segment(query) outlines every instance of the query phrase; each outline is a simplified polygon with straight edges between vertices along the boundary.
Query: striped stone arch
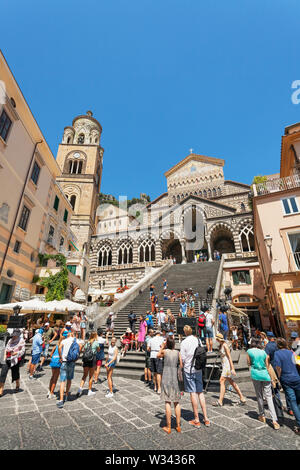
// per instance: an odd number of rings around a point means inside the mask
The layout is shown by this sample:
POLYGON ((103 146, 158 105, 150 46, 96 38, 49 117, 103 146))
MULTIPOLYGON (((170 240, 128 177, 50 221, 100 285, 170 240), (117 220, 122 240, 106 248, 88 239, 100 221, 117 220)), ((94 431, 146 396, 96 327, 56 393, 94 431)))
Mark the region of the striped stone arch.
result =
POLYGON ((235 226, 235 230, 239 233, 241 229, 242 229, 244 225, 251 224, 253 227, 253 218, 251 217, 246 217, 248 218, 244 218, 238 221, 237 225, 235 226))
POLYGON ((207 233, 207 237, 210 238, 212 234, 215 230, 215 229, 220 228, 224 228, 228 230, 234 235, 234 229, 229 223, 225 222, 216 222, 215 224, 210 227, 207 233))
POLYGON ((155 261, 156 255, 156 240, 151 236, 145 234, 144 236, 140 237, 137 241, 138 257, 138 261, 141 262, 155 261))
POLYGON ((134 243, 135 243, 133 239, 129 237, 125 237, 123 238, 118 240, 115 246, 117 263, 118 265, 131 264, 133 261, 133 253, 134 243))
POLYGON ((173 233, 174 235, 174 239, 176 239, 180 240, 182 238, 182 234, 177 231, 178 230, 171 229, 167 229, 162 232, 159 238, 161 241, 165 240, 170 239, 170 234, 173 233))

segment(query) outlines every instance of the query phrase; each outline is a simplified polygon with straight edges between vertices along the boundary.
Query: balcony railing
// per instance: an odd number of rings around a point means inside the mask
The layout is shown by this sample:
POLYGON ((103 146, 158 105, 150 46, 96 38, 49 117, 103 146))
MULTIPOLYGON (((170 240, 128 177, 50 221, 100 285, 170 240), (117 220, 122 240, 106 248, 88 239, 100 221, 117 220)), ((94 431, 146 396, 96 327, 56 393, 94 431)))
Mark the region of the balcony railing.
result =
POLYGON ((293 252, 295 253, 290 253, 289 260, 289 271, 291 272, 300 270, 300 252, 293 252))
POLYGON ((257 196, 283 191, 300 187, 300 175, 296 174, 290 176, 267 181, 253 185, 254 196, 257 196))

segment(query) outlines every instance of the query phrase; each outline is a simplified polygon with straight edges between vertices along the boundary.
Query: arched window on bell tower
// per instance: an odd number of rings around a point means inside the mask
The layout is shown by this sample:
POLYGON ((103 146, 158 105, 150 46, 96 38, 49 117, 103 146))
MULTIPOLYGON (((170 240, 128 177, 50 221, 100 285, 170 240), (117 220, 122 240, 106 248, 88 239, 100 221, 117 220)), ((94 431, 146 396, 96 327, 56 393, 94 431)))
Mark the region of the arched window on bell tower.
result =
POLYGON ((84 134, 80 133, 82 134, 79 134, 77 141, 78 144, 84 144, 85 140, 85 138, 84 134))

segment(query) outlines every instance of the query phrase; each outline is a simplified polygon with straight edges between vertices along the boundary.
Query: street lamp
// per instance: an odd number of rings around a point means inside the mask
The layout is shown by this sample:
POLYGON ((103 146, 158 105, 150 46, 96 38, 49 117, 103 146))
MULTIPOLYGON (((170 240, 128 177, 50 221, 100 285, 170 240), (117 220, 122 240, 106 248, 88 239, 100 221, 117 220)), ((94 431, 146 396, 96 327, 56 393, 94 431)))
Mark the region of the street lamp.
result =
POLYGON ((264 239, 266 245, 269 250, 270 257, 272 257, 272 249, 271 251, 272 245, 272 241, 273 241, 271 236, 270 235, 266 235, 266 237, 264 239))
POLYGON ((22 308, 21 306, 17 305, 14 307, 13 306, 14 315, 17 316, 18 316, 22 308))

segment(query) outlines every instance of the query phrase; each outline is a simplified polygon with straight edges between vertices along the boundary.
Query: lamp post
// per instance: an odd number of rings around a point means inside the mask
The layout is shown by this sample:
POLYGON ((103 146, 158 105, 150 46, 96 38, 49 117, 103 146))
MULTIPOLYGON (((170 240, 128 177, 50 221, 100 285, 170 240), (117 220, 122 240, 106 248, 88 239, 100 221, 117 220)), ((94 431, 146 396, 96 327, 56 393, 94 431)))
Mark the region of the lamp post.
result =
POLYGON ((14 316, 18 316, 22 308, 20 305, 16 305, 14 308, 13 306, 14 316))
POLYGON ((266 237, 264 239, 266 246, 269 250, 269 254, 271 259, 272 259, 272 241, 273 241, 271 236, 270 235, 266 235, 266 237))

